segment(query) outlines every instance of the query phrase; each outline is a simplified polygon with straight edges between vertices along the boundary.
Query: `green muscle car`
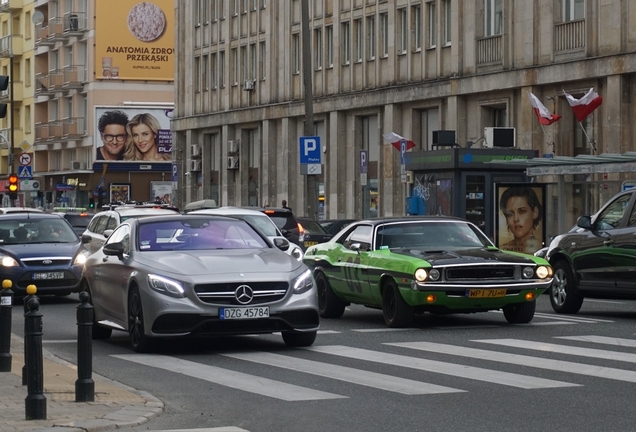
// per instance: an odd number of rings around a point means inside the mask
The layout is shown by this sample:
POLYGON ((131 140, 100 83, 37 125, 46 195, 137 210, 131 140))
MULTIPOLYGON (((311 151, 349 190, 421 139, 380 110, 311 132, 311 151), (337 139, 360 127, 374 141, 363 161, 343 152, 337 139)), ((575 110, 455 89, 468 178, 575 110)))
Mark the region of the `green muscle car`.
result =
POLYGON ((347 305, 353 303, 381 309, 388 327, 406 327, 411 325, 415 314, 426 312, 441 313, 468 313, 502 309, 506 320, 511 323, 526 323, 531 321, 534 315, 537 297, 551 285, 553 272, 548 262, 540 257, 500 250, 473 224, 460 218, 431 216, 423 217, 383 218, 354 222, 330 241, 307 248, 304 261, 312 270, 318 287, 320 315, 325 318, 338 318, 342 316, 347 305))

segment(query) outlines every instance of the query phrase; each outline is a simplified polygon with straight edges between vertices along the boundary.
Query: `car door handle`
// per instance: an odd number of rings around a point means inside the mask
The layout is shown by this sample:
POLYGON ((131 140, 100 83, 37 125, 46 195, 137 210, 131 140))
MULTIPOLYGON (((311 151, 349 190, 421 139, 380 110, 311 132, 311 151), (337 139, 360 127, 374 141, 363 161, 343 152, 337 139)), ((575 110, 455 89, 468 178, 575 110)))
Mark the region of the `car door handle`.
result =
POLYGON ((341 256, 340 258, 339 256, 337 259, 338 262, 341 262, 342 260, 341 256))
POLYGON ((608 240, 606 240, 602 243, 607 246, 614 244, 614 241, 610 239, 608 240))

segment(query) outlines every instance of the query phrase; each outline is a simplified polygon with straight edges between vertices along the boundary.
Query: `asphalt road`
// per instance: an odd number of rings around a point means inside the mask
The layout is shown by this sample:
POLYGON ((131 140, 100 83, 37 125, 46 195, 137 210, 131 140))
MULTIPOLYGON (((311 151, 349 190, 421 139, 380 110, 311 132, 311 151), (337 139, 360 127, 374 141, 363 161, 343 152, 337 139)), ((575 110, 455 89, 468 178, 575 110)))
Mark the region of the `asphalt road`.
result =
MULTIPOLYGON (((636 302, 586 300, 579 315, 554 315, 545 294, 538 301, 538 310, 532 324, 508 325, 501 312, 440 316, 426 314, 417 318, 414 328, 397 330, 386 329, 380 311, 352 305, 339 320, 322 320, 319 336, 311 349, 287 349, 279 335, 168 341, 153 355, 136 355, 129 346, 126 333, 117 332, 107 341, 93 341, 93 372, 155 395, 166 403, 166 412, 153 421, 131 430, 163 430, 236 426, 252 431, 451 431, 633 431, 636 378, 636 302)), ((76 364, 76 308, 79 303, 76 295, 65 298, 42 298, 44 348, 76 364)), ((13 332, 20 334, 23 324, 20 304, 14 307, 13 332)))

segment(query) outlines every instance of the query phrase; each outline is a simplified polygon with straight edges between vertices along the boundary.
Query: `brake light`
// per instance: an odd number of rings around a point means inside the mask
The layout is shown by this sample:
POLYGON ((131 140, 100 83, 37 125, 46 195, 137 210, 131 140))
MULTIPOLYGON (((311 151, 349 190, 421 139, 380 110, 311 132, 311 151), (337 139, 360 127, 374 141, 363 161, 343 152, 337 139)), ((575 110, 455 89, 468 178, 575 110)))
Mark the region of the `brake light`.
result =
POLYGON ((267 214, 273 214, 276 212, 273 210, 265 210, 264 213, 267 214))
POLYGON ((89 214, 87 213, 80 213, 79 216, 89 216, 89 214))
POLYGON ((307 231, 306 231, 300 223, 297 223, 298 230, 299 234, 299 242, 305 241, 304 240, 304 236, 307 231))

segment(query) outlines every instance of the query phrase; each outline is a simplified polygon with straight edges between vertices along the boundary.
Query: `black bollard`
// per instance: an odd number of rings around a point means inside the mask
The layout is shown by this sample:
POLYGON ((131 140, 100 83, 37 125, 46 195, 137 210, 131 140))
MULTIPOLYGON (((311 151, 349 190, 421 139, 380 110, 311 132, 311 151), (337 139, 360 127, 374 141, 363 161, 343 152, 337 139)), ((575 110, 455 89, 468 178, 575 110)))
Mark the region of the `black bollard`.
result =
POLYGON ((87 291, 82 291, 79 295, 81 303, 77 308, 78 343, 77 346, 78 378, 75 383, 75 388, 76 402, 94 402, 94 382, 92 379, 92 336, 93 314, 93 306, 89 303, 90 297, 87 291))
MULTIPOLYGON (((35 296, 37 289, 35 285, 31 284, 26 287, 27 296, 23 299, 24 317, 29 312, 28 307, 28 300, 31 298, 36 298, 39 302, 39 298, 35 296)), ((27 363, 28 359, 26 353, 27 353, 26 322, 25 318, 24 331, 24 364, 22 368, 22 385, 27 385, 27 363)))
POLYGON ((47 418, 46 408, 46 398, 43 392, 43 364, 42 341, 42 315, 39 311, 39 300, 34 297, 27 300, 27 306, 29 310, 25 317, 26 337, 27 349, 26 353, 27 363, 27 375, 28 381, 27 386, 28 392, 25 400, 26 416, 26 420, 41 420, 47 418))
POLYGON ((11 289, 13 283, 8 279, 2 280, 2 286, 3 290, 0 294, 0 372, 11 372, 12 362, 12 355, 10 354, 11 338, 12 312, 12 305, 13 293, 11 289))

